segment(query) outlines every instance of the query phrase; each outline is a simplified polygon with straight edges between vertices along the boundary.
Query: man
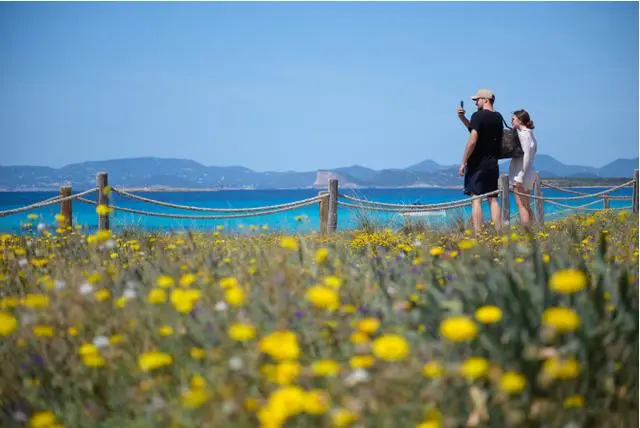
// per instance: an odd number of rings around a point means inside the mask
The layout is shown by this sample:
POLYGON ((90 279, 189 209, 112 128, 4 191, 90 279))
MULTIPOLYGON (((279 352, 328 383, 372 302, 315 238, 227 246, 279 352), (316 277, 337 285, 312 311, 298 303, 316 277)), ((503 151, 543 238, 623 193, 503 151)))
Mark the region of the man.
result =
MULTIPOLYGON (((481 88, 472 98, 478 110, 472 114, 471 120, 467 120, 464 109, 458 107, 458 117, 470 132, 469 138, 466 145, 459 170, 459 175, 464 177, 464 194, 475 196, 498 190, 499 167, 498 167, 498 155, 503 134, 503 118, 494 108, 495 96, 491 90, 481 88)), ((500 230, 502 226, 501 211, 497 195, 487 197, 489 204, 492 220, 496 230, 500 230)), ((480 231, 483 220, 481 199, 474 199, 472 205, 472 216, 473 226, 476 233, 480 231)))

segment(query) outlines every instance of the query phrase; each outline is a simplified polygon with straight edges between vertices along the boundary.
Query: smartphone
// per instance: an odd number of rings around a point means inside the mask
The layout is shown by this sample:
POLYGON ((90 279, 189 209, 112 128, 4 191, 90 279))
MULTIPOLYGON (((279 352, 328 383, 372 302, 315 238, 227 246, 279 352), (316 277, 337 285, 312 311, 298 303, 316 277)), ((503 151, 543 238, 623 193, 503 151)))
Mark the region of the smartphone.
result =
POLYGON ((462 99, 460 102, 460 108, 464 108, 464 103, 462 99))

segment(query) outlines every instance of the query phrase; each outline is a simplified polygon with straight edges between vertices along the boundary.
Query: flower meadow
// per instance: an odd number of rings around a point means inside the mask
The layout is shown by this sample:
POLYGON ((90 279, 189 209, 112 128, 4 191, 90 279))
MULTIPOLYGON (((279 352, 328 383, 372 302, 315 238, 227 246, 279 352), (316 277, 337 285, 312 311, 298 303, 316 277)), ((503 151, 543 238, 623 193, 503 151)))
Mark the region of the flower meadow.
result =
POLYGON ((221 227, 209 233, 86 232, 81 228, 39 227, 29 234, 0 236, 0 425, 8 427, 479 427, 633 427, 638 419, 638 217, 630 213, 603 211, 590 215, 575 215, 529 231, 515 226, 505 233, 413 229, 409 231, 378 229, 319 234, 285 235, 256 227, 243 236, 221 227))

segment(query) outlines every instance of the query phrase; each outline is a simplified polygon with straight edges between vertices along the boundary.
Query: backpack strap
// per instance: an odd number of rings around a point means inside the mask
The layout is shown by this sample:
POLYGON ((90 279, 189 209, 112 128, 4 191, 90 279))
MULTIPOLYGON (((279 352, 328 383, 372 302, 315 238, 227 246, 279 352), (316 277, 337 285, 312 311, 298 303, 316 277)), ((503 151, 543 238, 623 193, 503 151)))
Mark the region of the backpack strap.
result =
POLYGON ((512 129, 506 122, 503 116, 499 113, 498 113, 500 116, 502 120, 502 121, 506 128, 511 130, 512 129))

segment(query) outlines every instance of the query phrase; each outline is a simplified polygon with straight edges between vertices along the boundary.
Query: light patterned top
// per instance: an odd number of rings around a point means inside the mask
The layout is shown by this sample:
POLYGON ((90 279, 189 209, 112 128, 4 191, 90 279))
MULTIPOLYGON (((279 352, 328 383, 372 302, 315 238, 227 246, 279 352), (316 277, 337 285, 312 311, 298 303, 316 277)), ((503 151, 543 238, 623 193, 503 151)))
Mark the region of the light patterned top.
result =
POLYGON ((509 181, 511 187, 516 183, 522 183, 524 188, 530 191, 533 187, 535 176, 534 162, 537 150, 537 142, 532 130, 528 129, 523 130, 518 130, 518 136, 524 153, 524 157, 512 158, 511 160, 509 170, 509 181))

